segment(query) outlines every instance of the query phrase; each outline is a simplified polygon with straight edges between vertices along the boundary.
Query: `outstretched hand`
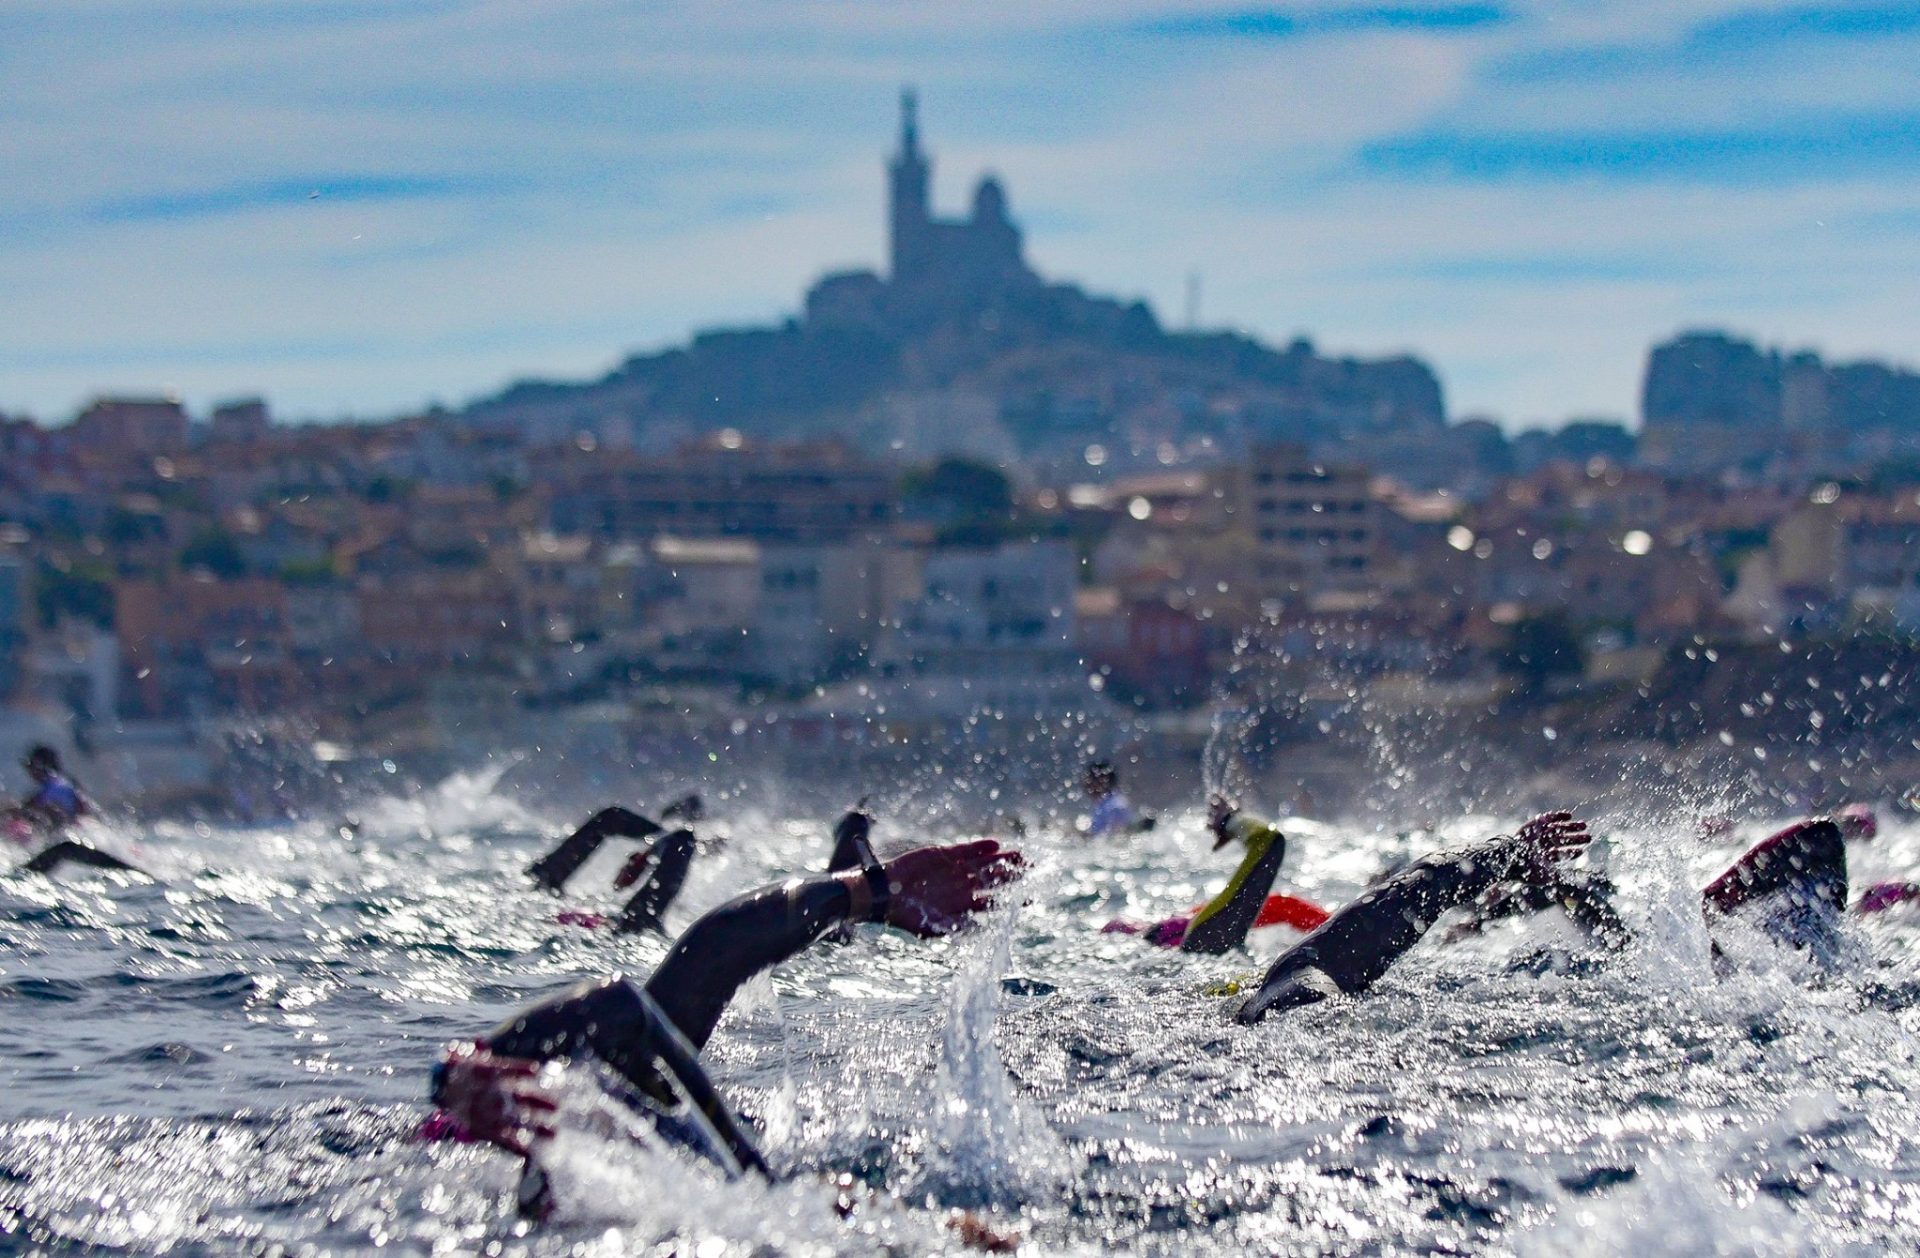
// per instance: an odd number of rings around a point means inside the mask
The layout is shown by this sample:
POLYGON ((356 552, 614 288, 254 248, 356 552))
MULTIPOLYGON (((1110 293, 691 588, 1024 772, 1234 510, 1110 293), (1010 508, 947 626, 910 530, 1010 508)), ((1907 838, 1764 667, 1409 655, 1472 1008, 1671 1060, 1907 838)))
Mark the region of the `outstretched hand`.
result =
POLYGON ((1001 847, 996 840, 986 839, 949 846, 915 849, 886 862, 884 868, 893 888, 885 914, 886 923, 925 937, 948 934, 959 928, 969 916, 991 906, 994 890, 1020 876, 1026 863, 1018 851, 1001 847))
POLYGON ((436 1075, 435 1102, 462 1124, 470 1135, 523 1157, 529 1153, 534 1140, 553 1136, 551 1120, 559 1105, 537 1079, 541 1063, 527 1059, 495 1055, 479 1042, 458 1045, 448 1050, 436 1075))
POLYGON ((1536 816, 1521 827, 1514 840, 1519 850, 1517 876, 1531 883, 1543 883, 1555 877, 1558 864, 1577 856, 1592 840, 1585 821, 1576 819, 1570 811, 1554 811, 1536 816))

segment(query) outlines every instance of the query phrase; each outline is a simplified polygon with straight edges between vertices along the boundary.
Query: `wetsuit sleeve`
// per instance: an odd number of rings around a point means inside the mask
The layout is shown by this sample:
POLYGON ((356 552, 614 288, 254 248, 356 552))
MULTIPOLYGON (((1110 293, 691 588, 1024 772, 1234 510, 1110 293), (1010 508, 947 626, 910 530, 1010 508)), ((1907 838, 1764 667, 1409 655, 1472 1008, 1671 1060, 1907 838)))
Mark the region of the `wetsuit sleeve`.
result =
POLYGON ((527 872, 535 881, 556 892, 585 864, 609 837, 647 838, 659 833, 662 828, 649 819, 622 807, 613 806, 596 813, 545 856, 530 866, 527 872))
POLYGON ((1623 947, 1630 939, 1630 934, 1612 903, 1614 888, 1610 880, 1596 876, 1582 879, 1562 878, 1536 885, 1496 885, 1473 906, 1473 919, 1467 925, 1467 930, 1476 930, 1486 923, 1538 912, 1557 906, 1599 944, 1611 948, 1623 947))
POLYGON ((1466 903, 1519 871, 1523 850, 1517 839, 1500 836, 1464 853, 1436 854, 1415 862, 1345 907, 1273 962, 1259 991, 1243 1005, 1237 1016, 1241 1022, 1257 1022, 1273 1009, 1314 1002, 1338 992, 1352 995, 1369 987, 1426 933, 1441 914, 1466 903))
POLYGON ((1180 945, 1183 951, 1219 955, 1243 944, 1263 905, 1284 860, 1286 849, 1284 836, 1268 825, 1255 822, 1248 825, 1241 836, 1246 850, 1240 863, 1224 889, 1195 914, 1180 945))
POLYGON ((1622 948, 1631 940, 1631 934, 1613 904, 1614 887, 1610 880, 1600 877, 1593 877, 1582 881, 1562 880, 1551 885, 1549 892, 1556 904, 1596 942, 1607 948, 1622 948))
POLYGON ((646 991, 696 1049, 703 1048, 734 992, 752 976, 798 953, 830 929, 850 921, 854 896, 847 879, 861 876, 852 874, 787 882, 742 896, 709 912, 686 930, 647 984, 646 991))
POLYGON ((145 873, 131 864, 83 843, 73 840, 61 840, 50 845, 22 866, 25 872, 51 873, 63 864, 71 863, 95 868, 140 873, 145 873))
POLYGON ((637 993, 628 980, 618 977, 603 982, 582 984, 516 1014, 491 1032, 482 1042, 495 1054, 542 1061, 590 1054, 602 1060, 642 1090, 661 1099, 666 1098, 653 1068, 656 1034, 637 993))
POLYGON ((652 853, 653 866, 642 885, 628 901, 614 923, 614 929, 621 932, 662 931, 661 919, 683 886, 696 850, 696 838, 690 830, 678 829, 655 840, 652 853))
MULTIPOLYGON (((655 1005, 697 1050, 704 1046, 733 993, 754 974, 800 951, 822 932, 847 920, 855 897, 842 878, 822 878, 774 886, 743 896, 704 915, 686 931, 644 989, 655 1005)), ((628 981, 618 978, 595 984, 585 984, 514 1015, 484 1039, 489 1049, 502 1055, 543 1060, 591 1052, 644 1090, 658 1091, 651 1064, 657 1048, 649 1020, 628 981)))
POLYGON ((1844 838, 1838 826, 1829 819, 1813 819, 1792 825, 1756 845, 1702 891, 1703 908, 1709 912, 1728 913, 1751 901, 1788 889, 1800 889, 1813 896, 1843 907, 1847 897, 1847 874, 1844 838))

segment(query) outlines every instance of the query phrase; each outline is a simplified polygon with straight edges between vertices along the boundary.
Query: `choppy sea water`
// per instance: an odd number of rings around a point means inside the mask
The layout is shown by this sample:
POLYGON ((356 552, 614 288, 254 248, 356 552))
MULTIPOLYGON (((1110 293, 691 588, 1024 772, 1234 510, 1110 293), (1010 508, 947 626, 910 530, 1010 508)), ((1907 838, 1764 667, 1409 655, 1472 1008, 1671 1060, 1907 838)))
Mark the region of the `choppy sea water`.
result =
MULTIPOLYGON (((107 835, 164 878, 0 876, 0 1245, 12 1250, 572 1253, 925 1252, 959 1244, 945 1223, 954 1207, 981 1211, 1035 1252, 1544 1253, 1876 1252, 1920 1246, 1919 912, 1854 921, 1840 955, 1817 962, 1734 931, 1731 974, 1716 974, 1692 891, 1765 825, 1707 844, 1688 831, 1602 827, 1639 941, 1629 953, 1595 966, 1566 926, 1544 917, 1450 948, 1431 936, 1369 995, 1239 1028, 1208 984, 1257 971, 1293 937, 1283 928, 1256 932, 1247 954, 1211 960, 1161 952, 1097 929, 1116 913, 1148 918, 1195 904, 1228 873, 1191 814, 1138 838, 1094 844, 1044 832, 1023 841, 1035 867, 1018 898, 966 936, 928 944, 867 927, 850 946, 819 946, 745 989, 706 1052, 715 1080, 759 1128, 779 1184, 729 1183, 672 1153, 569 1131, 547 1152, 562 1213, 535 1227, 513 1213, 514 1162, 484 1147, 415 1143, 429 1068, 446 1042, 481 1032, 519 1005, 585 976, 651 971, 666 943, 556 924, 559 907, 609 905, 610 852, 582 873, 565 903, 532 888, 519 871, 577 817, 531 812, 488 776, 459 776, 420 794, 368 804, 352 832, 331 817, 249 829, 170 826, 107 835), (847 1171, 874 1189, 845 1221, 825 1181, 847 1171)), ((831 819, 741 812, 722 816, 730 841, 698 859, 672 927, 746 888, 823 864, 831 819)), ((1296 821, 1283 886, 1337 905, 1396 860, 1515 820, 1465 817, 1418 836, 1296 821)), ((1898 823, 1852 854, 1856 884, 1920 869, 1920 830, 1898 823)), ((881 819, 882 852, 921 838, 881 819)))

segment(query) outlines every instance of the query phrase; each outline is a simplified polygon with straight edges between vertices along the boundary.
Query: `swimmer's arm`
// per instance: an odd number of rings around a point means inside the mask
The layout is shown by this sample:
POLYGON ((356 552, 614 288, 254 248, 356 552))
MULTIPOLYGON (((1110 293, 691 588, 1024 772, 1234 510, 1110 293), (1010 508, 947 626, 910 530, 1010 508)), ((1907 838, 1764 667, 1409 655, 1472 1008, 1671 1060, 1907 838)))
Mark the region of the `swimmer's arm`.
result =
POLYGON ((1257 828, 1246 837, 1246 852, 1225 888, 1195 914, 1181 944, 1181 951, 1220 955, 1242 944, 1256 919, 1285 856, 1285 837, 1268 826, 1256 824, 1257 828))
POLYGON ((1827 819, 1812 819, 1794 824, 1757 844, 1701 892, 1704 910, 1724 914, 1779 890, 1802 877, 1838 876, 1844 884, 1845 874, 1844 840, 1836 824, 1827 819))
POLYGON ((529 867, 528 875, 552 891, 559 892, 609 837, 648 838, 660 833, 661 827, 649 819, 622 807, 613 806, 596 813, 546 855, 529 867))
POLYGON ((1434 854, 1413 863, 1346 906, 1277 959, 1267 973, 1261 990, 1240 1012, 1241 1021, 1256 1021, 1265 1014, 1277 986, 1309 969, 1319 971, 1341 991, 1350 995, 1367 989, 1421 939, 1438 918, 1448 910, 1464 906, 1499 882, 1519 877, 1535 883, 1553 877, 1556 863, 1580 851, 1590 840, 1584 823, 1561 811, 1534 818, 1516 836, 1497 836, 1463 852, 1434 854))
POLYGON ((1556 905, 1594 941, 1607 948, 1623 947, 1630 939, 1629 931, 1611 902, 1612 885, 1602 878, 1578 881, 1556 878, 1539 888, 1545 899, 1527 895, 1510 881, 1497 884, 1477 899, 1468 918, 1449 932, 1445 940, 1451 943, 1478 933, 1489 923, 1556 905))
POLYGON ((993 889, 1017 876, 1024 863, 1017 852, 1001 849, 993 839, 906 852, 884 865, 890 893, 877 897, 864 871, 791 882, 745 895, 708 913, 687 929, 647 985, 647 992, 697 1050, 703 1047, 735 991, 755 974, 794 955, 830 929, 851 922, 877 920, 922 936, 942 935, 959 928, 968 916, 989 906, 993 889))
POLYGON ((853 872, 770 887, 744 895, 706 914, 687 929, 645 987, 649 995, 697 1049, 703 1048, 733 994, 754 975, 795 955, 833 927, 867 918, 875 900, 863 872, 853 872))

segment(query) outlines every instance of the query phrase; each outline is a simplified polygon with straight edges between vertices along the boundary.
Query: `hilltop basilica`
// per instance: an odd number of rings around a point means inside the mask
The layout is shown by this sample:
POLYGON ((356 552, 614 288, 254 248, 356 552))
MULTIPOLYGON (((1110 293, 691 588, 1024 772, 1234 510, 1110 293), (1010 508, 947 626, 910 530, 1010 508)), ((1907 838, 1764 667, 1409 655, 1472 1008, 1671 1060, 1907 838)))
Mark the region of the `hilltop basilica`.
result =
POLYGON ((845 272, 824 277, 807 296, 807 320, 816 326, 878 324, 902 329, 989 310, 1048 305, 1049 287, 1025 262, 1021 231, 1009 217, 1006 194, 999 180, 990 173, 979 179, 968 218, 940 219, 932 211, 932 158, 920 146, 916 94, 910 88, 902 93, 898 150, 887 160, 888 192, 889 275, 883 278, 869 271, 845 272))
POLYGON ((474 418, 542 433, 616 430, 626 440, 655 447, 727 425, 758 436, 850 432, 874 448, 895 448, 905 412, 946 414, 957 399, 1006 429, 1023 452, 1071 453, 1112 432, 1150 433, 1151 444, 1234 426, 1257 438, 1438 427, 1444 414, 1439 384, 1425 365, 1407 357, 1366 361, 1322 358, 1305 339, 1277 351, 1230 330, 1167 332, 1144 301, 1099 295, 1037 274, 1028 262, 1001 183, 990 175, 979 179, 966 217, 939 218, 932 207, 932 158, 921 146, 915 94, 903 92, 897 144, 887 159, 887 271, 855 270, 826 275, 807 292, 803 316, 768 325, 699 331, 686 345, 630 357, 609 375, 588 384, 525 380, 468 408, 474 418))

